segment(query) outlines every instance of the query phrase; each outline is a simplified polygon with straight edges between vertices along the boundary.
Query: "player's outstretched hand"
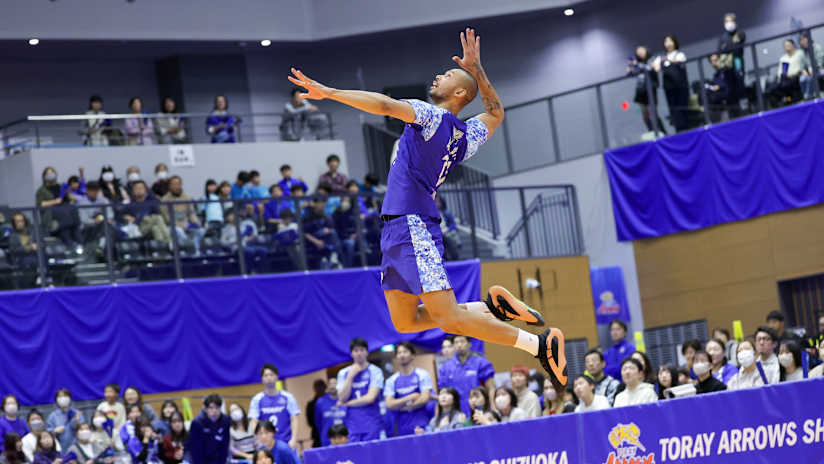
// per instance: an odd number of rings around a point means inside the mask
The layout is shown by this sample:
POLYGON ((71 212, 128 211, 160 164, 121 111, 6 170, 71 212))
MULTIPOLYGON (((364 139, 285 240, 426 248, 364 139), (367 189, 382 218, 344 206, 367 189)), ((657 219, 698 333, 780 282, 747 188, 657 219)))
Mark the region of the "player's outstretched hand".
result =
POLYGON ((453 56, 452 59, 462 68, 475 76, 481 66, 480 51, 480 36, 476 36, 474 29, 468 28, 463 32, 461 32, 460 37, 463 50, 463 57, 453 56))
POLYGON ((301 71, 291 67, 292 76, 288 76, 288 80, 294 84, 302 87, 306 89, 308 93, 303 93, 299 94, 299 98, 306 99, 320 100, 328 98, 331 95, 332 89, 308 77, 301 71))

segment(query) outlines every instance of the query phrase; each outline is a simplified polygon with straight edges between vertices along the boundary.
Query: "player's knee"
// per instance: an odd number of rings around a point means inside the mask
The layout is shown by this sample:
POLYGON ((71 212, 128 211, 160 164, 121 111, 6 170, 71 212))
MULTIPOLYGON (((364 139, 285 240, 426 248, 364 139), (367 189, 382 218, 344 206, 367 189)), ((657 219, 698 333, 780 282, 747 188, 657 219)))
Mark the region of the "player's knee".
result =
POLYGON ((466 322, 456 314, 445 317, 440 325, 441 329, 448 333, 459 335, 466 335, 466 322))

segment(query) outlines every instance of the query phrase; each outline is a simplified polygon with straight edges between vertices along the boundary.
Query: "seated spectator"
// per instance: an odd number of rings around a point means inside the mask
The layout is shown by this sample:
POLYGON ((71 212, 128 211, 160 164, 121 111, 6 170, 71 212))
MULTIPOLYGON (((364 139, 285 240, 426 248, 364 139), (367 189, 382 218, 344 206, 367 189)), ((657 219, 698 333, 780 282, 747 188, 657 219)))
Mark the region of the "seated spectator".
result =
POLYGON ((309 191, 307 184, 300 178, 293 178, 291 165, 285 164, 280 167, 280 172, 283 178, 277 184, 281 186, 284 196, 289 196, 292 192, 294 186, 300 186, 304 194, 309 191))
POLYGON ((120 393, 120 386, 116 383, 111 383, 105 386, 104 393, 105 400, 97 406, 96 410, 102 412, 111 423, 106 425, 111 431, 116 446, 120 447, 122 441, 119 437, 119 431, 127 419, 127 414, 124 406, 117 400, 120 393))
POLYGON ((237 177, 235 183, 231 187, 231 199, 239 199, 246 198, 248 190, 248 185, 250 178, 249 173, 242 170, 238 172, 237 177))
POLYGON ((681 385, 692 382, 691 372, 684 367, 678 367, 677 372, 678 384, 681 385))
POLYGON ((803 370, 801 366, 801 350, 800 346, 797 342, 789 340, 785 340, 781 342, 778 357, 779 363, 781 367, 780 372, 780 381, 785 382, 803 380, 803 370))
POLYGON ((81 232, 84 247, 96 243, 105 236, 104 225, 111 222, 114 218, 114 209, 110 207, 110 202, 101 194, 101 190, 98 181, 94 180, 89 182, 86 188, 86 195, 77 198, 78 213, 82 227, 81 232))
POLYGON ((355 442, 369 441, 379 438, 382 425, 379 403, 379 397, 384 385, 383 371, 375 365, 368 362, 368 344, 364 339, 357 337, 350 342, 349 348, 353 363, 339 371, 337 375, 337 386, 340 405, 347 407, 345 424, 350 432, 350 441, 355 442))
POLYGON ((777 80, 766 87, 765 93, 769 99, 771 106, 776 107, 796 101, 801 96, 800 78, 803 68, 803 57, 804 53, 798 50, 793 39, 785 39, 784 44, 785 54, 779 59, 777 80))
POLYGON ((692 369, 694 359, 693 359, 695 352, 699 351, 703 349, 702 345, 700 341, 696 339, 690 339, 692 340, 687 340, 683 343, 681 348, 681 352, 685 359, 685 363, 680 367, 684 367, 688 370, 691 380, 696 378, 692 369))
POLYGON ((204 214, 205 223, 208 228, 219 227, 223 224, 224 216, 223 210, 218 193, 218 185, 214 179, 208 179, 205 184, 204 189, 204 194, 202 198, 204 203, 198 205, 201 210, 204 214))
POLYGON ((726 384, 737 373, 738 369, 734 364, 729 363, 725 355, 724 345, 723 341, 716 339, 711 339, 706 344, 706 351, 711 360, 711 374, 717 379, 726 384))
POLYGON ((158 198, 162 197, 168 193, 168 181, 169 177, 168 168, 165 163, 158 163, 155 168, 155 175, 157 179, 152 185, 151 190, 152 194, 158 198))
POLYGON ((162 437, 162 451, 160 456, 164 464, 178 464, 183 462, 185 454, 185 446, 188 438, 188 434, 185 428, 183 417, 179 411, 173 411, 169 419, 170 428, 169 432, 162 437))
POLYGON ((9 251, 12 264, 21 267, 36 267, 38 264, 37 249, 37 245, 34 234, 32 230, 27 217, 21 212, 16 212, 12 214, 12 232, 9 241, 9 251))
POLYGON ((778 337, 775 331, 768 327, 764 326, 760 326, 755 333, 755 346, 757 357, 764 369, 767 379, 767 384, 774 384, 779 382, 780 376, 780 365, 777 357, 775 353, 778 345, 778 337))
MULTIPOLYGON (((485 425, 488 423, 486 414, 491 410, 489 399, 489 393, 485 387, 477 386, 470 390, 468 402, 470 407, 471 415, 467 418, 466 426, 479 425, 485 425)), ((500 422, 500 417, 498 417, 496 422, 500 422)))
POLYGON ((261 185, 260 172, 256 170, 249 171, 249 184, 246 190, 246 197, 256 199, 269 198, 269 190, 265 186, 261 185))
POLYGON ((127 447, 131 456, 133 464, 159 464, 162 462, 160 458, 160 445, 148 419, 146 417, 140 416, 134 424, 134 434, 129 440, 127 447))
POLYGON ((640 361, 633 357, 628 357, 621 363, 621 371, 623 382, 626 386, 625 390, 617 394, 614 403, 614 407, 619 407, 654 402, 659 399, 652 385, 648 383, 644 382, 644 367, 640 361))
POLYGON ((134 183, 142 179, 141 173, 139 167, 133 165, 128 167, 126 171, 126 180, 127 178, 126 190, 131 197, 132 194, 132 188, 134 183))
POLYGON ((331 129, 327 116, 319 111, 317 106, 307 102, 299 96, 302 94, 300 89, 296 88, 291 91, 291 100, 285 104, 283 119, 280 126, 281 135, 281 139, 285 141, 295 141, 304 139, 304 132, 307 125, 316 140, 331 138, 331 129))
POLYGON ((731 338, 728 330, 723 328, 715 328, 713 332, 712 338, 722 342, 726 359, 730 361, 737 366, 736 362, 737 342, 731 338))
POLYGON ((359 187, 361 193, 385 193, 385 186, 381 186, 378 178, 375 174, 371 173, 367 173, 364 177, 363 181, 359 187))
POLYGON ((495 373, 491 362, 478 353, 471 350, 471 343, 470 338, 463 335, 454 335, 453 340, 453 347, 456 355, 445 362, 438 371, 439 388, 452 387, 457 390, 461 398, 466 398, 464 403, 461 403, 461 410, 466 414, 470 413, 468 399, 470 390, 477 386, 485 386, 488 392, 493 392, 495 387, 494 378, 495 373))
MULTIPOLYGON (((824 362, 823 362, 809 371, 808 376, 810 378, 819 377, 824 376, 824 362)), ((820 337, 818 341, 817 347, 817 351, 819 358, 819 360, 824 361, 824 337, 820 337)))
MULTIPOLYGON (((342 266, 338 256, 342 253, 342 244, 335 228, 335 224, 325 211, 326 203, 326 199, 320 195, 312 200, 310 206, 304 209, 303 216, 303 225, 304 237, 321 256, 321 268, 324 269, 331 267, 341 268, 342 266)), ((346 256, 344 258, 345 262, 349 262, 346 256)))
POLYGON ((234 204, 232 200, 232 186, 229 182, 224 180, 218 186, 217 194, 220 200, 222 209, 224 213, 228 210, 234 208, 234 204))
POLYGON ((236 143, 235 132, 235 127, 238 122, 236 118, 228 113, 228 101, 224 95, 216 95, 214 102, 214 107, 210 115, 206 121, 206 129, 208 134, 211 135, 211 143, 236 143))
POLYGON ((696 390, 697 394, 707 393, 726 390, 727 388, 724 383, 713 376, 711 370, 711 359, 708 353, 702 350, 695 352, 694 359, 693 370, 697 377, 696 390))
POLYGON ((76 441, 68 447, 67 454, 73 453, 77 458, 77 464, 88 464, 98 463, 97 459, 106 449, 97 447, 95 443, 91 441, 92 435, 91 425, 85 422, 79 424, 77 428, 76 441))
POLYGON ((541 406, 537 395, 527 387, 530 375, 527 367, 520 365, 515 365, 510 372, 510 377, 512 388, 518 399, 517 403, 519 408, 523 410, 529 418, 539 417, 541 414, 541 406))
MULTIPOLYGON (((109 141, 108 132, 111 126, 111 120, 103 118, 93 118, 83 120, 83 126, 82 133, 84 137, 83 142, 85 146, 109 146, 109 141)), ((103 110, 103 100, 99 95, 94 95, 90 97, 88 110, 86 112, 87 115, 103 115, 107 114, 103 110)))
POLYGON ((778 342, 791 341, 801 344, 801 338, 791 331, 786 330, 785 325, 785 315, 780 311, 775 310, 769 313, 766 318, 766 326, 772 329, 778 337, 778 342))
POLYGON ((0 455, 0 464, 26 464, 30 462, 26 455, 22 452, 22 442, 19 435, 13 432, 11 432, 5 435, 4 442, 3 451, 0 455))
POLYGON ((756 365, 756 359, 755 344, 749 340, 742 340, 738 346, 737 359, 740 367, 739 371, 730 380, 727 385, 729 390, 733 390, 765 385, 765 383, 756 365))
POLYGON ((255 434, 256 442, 262 448, 255 451, 255 462, 259 462, 259 456, 262 451, 266 451, 270 453, 267 457, 274 460, 272 464, 301 464, 296 452, 286 442, 276 439, 276 428, 270 421, 261 421, 256 424, 255 434))
POLYGON ((101 168, 101 174, 99 179, 99 183, 103 191, 104 196, 113 204, 127 204, 130 200, 130 196, 126 189, 121 184, 119 179, 115 177, 113 168, 109 165, 106 165, 101 168))
POLYGON ((596 347, 587 352, 585 356, 585 363, 586 371, 590 377, 595 381, 595 394, 605 396, 612 406, 620 382, 614 378, 605 374, 604 370, 606 366, 603 354, 596 347))
POLYGON ((186 134, 184 122, 177 114, 177 108, 175 100, 170 97, 165 97, 163 101, 162 114, 165 116, 155 119, 155 125, 160 144, 178 144, 186 142, 186 134))
POLYGON ((84 168, 80 167, 78 170, 78 175, 74 175, 70 176, 67 182, 61 185, 61 192, 59 196, 62 197, 68 192, 75 197, 84 196, 86 193, 86 184, 84 174, 84 168))
POLYGON ((72 397, 68 389, 63 388, 57 391, 55 398, 55 402, 57 407, 48 417, 46 424, 46 429, 54 435, 62 449, 68 449, 75 440, 75 434, 79 425, 85 422, 85 418, 81 412, 71 407, 72 397))
POLYGON ((232 403, 229 408, 231 421, 230 438, 230 454, 233 459, 243 459, 250 460, 254 459, 255 439, 254 428, 250 422, 245 410, 238 403, 232 403))
POLYGON ((343 445, 348 443, 348 430, 344 424, 335 424, 329 428, 328 433, 328 440, 332 446, 336 446, 343 445))
POLYGON ((678 371, 676 367, 670 364, 666 364, 659 367, 657 381, 655 385, 658 395, 658 399, 661 400, 666 399, 665 392, 668 389, 680 385, 678 371))
POLYGON ((188 446, 191 457, 190 462, 202 464, 225 464, 228 456, 229 440, 226 436, 231 424, 229 417, 220 412, 223 401, 219 395, 212 393, 204 399, 202 412, 191 422, 188 446))
POLYGON ((821 85, 824 74, 824 48, 818 43, 813 43, 812 50, 810 48, 811 40, 809 31, 800 34, 799 43, 802 52, 802 72, 800 78, 800 83, 805 99, 815 98, 815 89, 814 80, 819 79, 819 91, 822 90, 821 85), (813 69, 811 57, 815 59, 817 70, 817 75, 813 69))
MULTIPOLYGON (((127 138, 127 145, 153 145, 154 126, 151 119, 144 117, 126 118, 124 122, 127 138)), ((129 102, 129 108, 134 115, 142 115, 146 114, 142 106, 142 100, 138 97, 133 97, 129 102)))
POLYGON ((326 184, 330 186, 332 193, 346 193, 347 178, 345 174, 338 172, 340 165, 340 160, 339 156, 335 154, 330 154, 326 160, 328 171, 320 176, 318 181, 318 185, 326 184))
POLYGON ((437 205, 440 213, 441 219, 440 225, 443 233, 444 255, 445 259, 449 261, 454 260, 458 260, 460 256, 461 240, 459 235, 455 218, 452 212, 448 210, 444 199, 439 194, 435 199, 437 205))
POLYGON ((43 171, 42 176, 43 184, 38 189, 35 196, 37 204, 44 209, 41 213, 41 226, 43 231, 57 236, 66 246, 71 247, 83 241, 80 232, 80 222, 77 210, 74 205, 76 198, 68 188, 64 189, 57 181, 57 174, 55 169, 47 166, 43 171))
POLYGON ((686 56, 681 50, 677 38, 673 35, 667 35, 664 39, 664 46, 667 53, 664 57, 658 57, 653 61, 652 66, 657 72, 662 72, 664 89, 670 112, 671 123, 678 133, 688 128, 686 113, 689 101, 689 85, 685 66, 686 56))
POLYGON ((163 214, 162 216, 159 201, 152 197, 148 197, 146 185, 141 180, 134 184, 134 198, 132 202, 121 209, 121 219, 128 225, 135 225, 138 229, 137 237, 150 236, 153 240, 162 241, 171 244, 171 235, 163 214))
POLYGON ((298 224, 294 221, 295 217, 291 210, 285 209, 280 211, 281 219, 281 223, 274 237, 280 249, 285 249, 295 269, 301 269, 301 260, 297 249, 298 233, 298 224))
POLYGON ((461 403, 459 393, 452 387, 441 388, 438 397, 438 403, 436 407, 434 415, 425 429, 422 427, 415 427, 415 434, 421 434, 425 432, 436 432, 455 429, 463 427, 466 421, 466 415, 460 409, 461 403))
MULTIPOLYGON (((545 416, 560 414, 573 411, 575 407, 571 394, 569 401, 567 398, 566 392, 563 388, 557 389, 554 387, 550 379, 545 379, 544 384, 544 392, 543 396, 544 402, 544 408, 541 414, 545 416)), ((522 407, 519 399, 518 404, 522 410, 522 407)))
POLYGON ((611 321, 609 326, 610 332, 610 336, 614 344, 605 351, 603 355, 606 365, 603 370, 608 375, 616 379, 621 379, 621 364, 624 359, 632 353, 636 351, 634 345, 626 341, 627 330, 628 330, 626 323, 618 319, 611 321))
POLYGON ((134 386, 129 386, 124 390, 123 397, 127 409, 131 406, 136 404, 140 407, 142 416, 149 420, 150 424, 152 425, 160 421, 152 406, 143 402, 142 395, 138 388, 134 386))
POLYGON ((643 381, 650 384, 654 384, 657 380, 657 376, 655 372, 652 367, 651 362, 647 355, 643 352, 639 351, 635 351, 631 356, 639 361, 643 365, 643 369, 644 375, 643 381))
POLYGON ((168 434, 170 430, 170 425, 172 414, 176 412, 180 412, 176 403, 172 400, 165 400, 162 404, 160 418, 155 427, 156 432, 162 436, 168 434))
POLYGON ((128 450, 129 443, 131 439, 135 435, 136 423, 142 417, 142 409, 140 405, 136 404, 132 404, 126 407, 127 415, 127 419, 119 431, 119 436, 125 447, 128 450))
POLYGON ((2 442, 6 434, 12 432, 17 433, 18 436, 24 436, 30 432, 25 420, 18 415, 19 407, 19 402, 16 396, 12 395, 6 395, 2 401, 2 406, 3 414, 0 418, 0 442, 2 442))
POLYGON ((46 431, 42 431, 36 436, 38 437, 37 444, 34 455, 33 464, 61 464, 61 456, 56 447, 56 442, 50 432, 46 431))
POLYGON ((292 203, 283 199, 283 192, 282 187, 278 184, 274 184, 269 188, 270 199, 265 203, 264 210, 264 218, 267 226, 273 230, 277 230, 277 226, 281 224, 280 212, 285 209, 290 209, 292 203))
POLYGON ((395 359, 397 363, 397 371, 386 380, 383 393, 387 409, 394 411, 398 426, 396 436, 412 435, 417 427, 425 428, 429 420, 426 407, 433 389, 433 384, 430 374, 424 369, 413 366, 416 352, 415 348, 410 342, 401 342, 395 348, 395 359))
POLYGON ((518 400, 517 396, 511 388, 502 387, 495 390, 494 404, 496 409, 501 414, 501 422, 506 422, 522 420, 528 418, 526 412, 522 409, 518 407, 518 400))
POLYGON ((264 246, 258 243, 258 230, 254 221, 250 219, 242 219, 239 226, 241 236, 238 237, 237 232, 238 228, 235 223, 236 219, 234 211, 228 210, 224 214, 225 222, 221 230, 220 239, 222 245, 235 253, 237 252, 239 243, 243 244, 244 255, 248 272, 260 272, 265 264, 265 259, 268 253, 268 249, 264 246))
POLYGON ((580 375, 574 382, 573 387, 575 393, 579 400, 579 404, 575 408, 574 412, 583 412, 597 410, 607 409, 611 407, 608 400, 605 396, 596 394, 595 391, 595 381, 590 377, 586 375, 580 375))
MULTIPOLYGON (((166 222, 169 223, 173 220, 180 242, 185 244, 192 243, 195 249, 196 254, 200 254, 200 244, 205 232, 196 213, 195 206, 191 203, 177 203, 171 207, 174 217, 170 217, 168 208, 162 208, 162 213, 166 222)), ((169 183, 169 192, 160 200, 164 202, 172 202, 191 201, 191 197, 183 192, 181 177, 175 175, 170 178, 169 183)))
MULTIPOLYGON (((108 454, 107 458, 115 453, 115 451, 122 451, 122 443, 118 440, 113 440, 111 430, 108 426, 111 422, 101 410, 96 410, 93 414, 91 423, 92 429, 91 441, 96 448, 104 450, 104 453, 108 454)), ((103 464, 112 464, 107 462, 105 458, 103 464)))
MULTIPOLYGON (((34 453, 37 446, 38 437, 40 432, 45 430, 46 428, 45 420, 42 414, 36 409, 32 409, 27 416, 27 421, 30 432, 24 435, 21 441, 21 450, 26 458, 26 461, 31 462, 34 458, 34 453)), ((7 437, 12 434, 20 436, 15 432, 10 432, 5 436, 7 437)), ((58 447, 58 451, 62 450, 58 447)), ((59 443, 58 441, 57 446, 59 447, 59 443)))

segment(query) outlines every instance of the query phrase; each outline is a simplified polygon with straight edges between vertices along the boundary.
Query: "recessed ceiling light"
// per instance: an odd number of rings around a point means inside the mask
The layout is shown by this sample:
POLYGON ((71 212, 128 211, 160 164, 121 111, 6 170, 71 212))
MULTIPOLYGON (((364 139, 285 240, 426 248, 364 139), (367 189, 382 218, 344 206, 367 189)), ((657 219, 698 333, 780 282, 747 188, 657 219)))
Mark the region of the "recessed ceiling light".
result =
POLYGON ((261 40, 260 43, 261 46, 266 47, 270 46, 272 42, 268 39, 263 39, 265 40, 261 40))
POLYGON ((28 43, 30 44, 28 45, 34 46, 38 45, 40 41, 36 38, 31 38, 33 39, 29 39, 28 43))
POLYGON ((574 15, 574 9, 570 8, 564 10, 564 15, 566 16, 570 16, 574 15))

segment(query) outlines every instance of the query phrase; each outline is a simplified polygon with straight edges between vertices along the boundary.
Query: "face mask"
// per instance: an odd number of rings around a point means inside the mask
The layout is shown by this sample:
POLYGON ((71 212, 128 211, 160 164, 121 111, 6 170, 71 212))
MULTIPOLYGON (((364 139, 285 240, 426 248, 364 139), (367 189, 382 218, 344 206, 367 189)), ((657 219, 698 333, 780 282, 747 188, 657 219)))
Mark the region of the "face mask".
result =
POLYGON ((102 179, 107 182, 110 182, 114 180, 114 174, 111 172, 106 172, 102 174, 102 179))
POLYGON ((30 422, 30 428, 34 431, 40 431, 45 429, 45 424, 42 420, 36 419, 35 419, 30 422))
POLYGON ((70 403, 70 398, 66 396, 61 396, 57 398, 56 402, 59 407, 62 408, 68 407, 70 403))
POLYGON ((12 416, 16 415, 18 411, 18 406, 15 404, 9 404, 7 405, 6 405, 4 410, 7 415, 12 416))
POLYGON ((698 376, 701 376, 705 374, 709 371, 710 367, 709 363, 705 362, 699 362, 701 363, 696 363, 693 365, 693 369, 694 373, 698 376))
POLYGON ((99 416, 93 418, 93 423, 96 427, 100 428, 101 427, 106 423, 107 419, 104 417, 99 417, 99 416))
POLYGON ((731 33, 735 31, 736 29, 736 23, 731 21, 727 21, 724 25, 725 30, 731 33))
POLYGON ((544 390, 544 396, 545 400, 551 401, 555 401, 557 398, 557 392, 553 389, 546 389, 548 390, 544 390))
POLYGON ((167 179, 168 175, 168 172, 166 171, 160 171, 156 173, 157 178, 161 180, 163 180, 167 179))
POLYGON ((53 182, 56 181, 57 177, 56 173, 50 172, 49 172, 45 174, 44 179, 49 182, 53 182))
POLYGON ((495 402, 496 406, 499 410, 503 410, 509 407, 510 403, 510 399, 508 395, 506 396, 499 396, 495 398, 495 402))
POLYGON ((790 367, 793 363, 794 359, 793 360, 793 355, 790 353, 783 353, 778 356, 779 363, 784 367, 786 368, 790 367))
POLYGON ((86 429, 84 429, 77 432, 77 438, 82 441, 88 441, 91 437, 91 431, 86 429))
POLYGON ((140 174, 135 172, 133 172, 127 175, 128 180, 134 182, 140 180, 140 174))
POLYGON ((243 418, 243 414, 240 410, 236 409, 232 411, 230 415, 232 420, 236 422, 240 422, 243 418))
POLYGON ((751 366, 754 362, 754 350, 743 350, 738 353, 737 357, 740 365, 746 368, 751 366))

